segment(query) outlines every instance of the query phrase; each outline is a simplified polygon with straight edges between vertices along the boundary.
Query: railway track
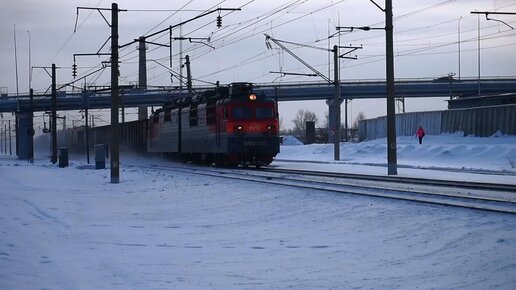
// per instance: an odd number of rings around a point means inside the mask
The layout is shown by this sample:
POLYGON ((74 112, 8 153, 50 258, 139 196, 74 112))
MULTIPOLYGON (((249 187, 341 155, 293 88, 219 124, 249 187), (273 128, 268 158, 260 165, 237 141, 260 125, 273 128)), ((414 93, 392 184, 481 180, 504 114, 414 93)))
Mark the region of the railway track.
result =
POLYGON ((393 199, 484 210, 516 214, 516 186, 490 183, 470 182, 461 182, 441 180, 421 179, 393 176, 378 176, 358 174, 348 174, 272 168, 257 170, 250 169, 246 170, 192 166, 188 165, 131 165, 127 166, 151 168, 159 170, 165 170, 216 177, 233 179, 310 189, 358 195, 393 199))

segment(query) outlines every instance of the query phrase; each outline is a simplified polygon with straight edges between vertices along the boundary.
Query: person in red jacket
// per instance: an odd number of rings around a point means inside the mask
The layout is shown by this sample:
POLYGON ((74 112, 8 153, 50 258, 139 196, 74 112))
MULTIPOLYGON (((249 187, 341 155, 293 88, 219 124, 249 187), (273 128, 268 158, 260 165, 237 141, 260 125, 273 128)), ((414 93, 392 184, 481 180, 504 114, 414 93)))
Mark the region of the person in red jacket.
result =
POLYGON ((419 139, 419 144, 422 144, 422 140, 425 135, 425 133, 422 127, 420 126, 417 131, 416 133, 416 137, 420 138, 419 139))

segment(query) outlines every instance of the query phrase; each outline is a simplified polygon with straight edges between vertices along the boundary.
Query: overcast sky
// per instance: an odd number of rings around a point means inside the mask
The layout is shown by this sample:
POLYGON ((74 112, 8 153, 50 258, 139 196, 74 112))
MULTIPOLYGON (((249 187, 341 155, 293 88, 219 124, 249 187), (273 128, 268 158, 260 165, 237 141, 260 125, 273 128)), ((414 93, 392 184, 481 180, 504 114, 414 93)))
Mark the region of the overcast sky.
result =
MULTIPOLYGON (((293 58, 273 45, 273 49, 266 49, 264 32, 276 38, 325 48, 338 43, 364 47, 354 53, 358 60, 342 60, 341 65, 342 80, 385 79, 385 35, 383 30, 345 32, 328 40, 328 36, 336 32, 335 26, 363 26, 384 27, 384 13, 368 0, 272 0, 181 0, 175 1, 153 0, 119 1, 119 8, 129 10, 119 14, 120 44, 125 44, 142 35, 146 35, 191 18, 216 7, 243 9, 235 12, 222 12, 222 28, 217 28, 215 20, 217 13, 193 21, 172 32, 174 36, 210 38, 210 44, 182 42, 183 52, 191 57, 193 78, 198 80, 195 85, 218 81, 225 83, 240 81, 258 82, 305 81, 322 81, 312 77, 282 77, 269 71, 312 73, 293 58)), ((14 33, 16 27, 19 91, 24 94, 29 88, 29 34, 32 66, 48 66, 53 63, 62 68, 58 72, 58 83, 66 83, 72 80, 73 53, 97 53, 110 34, 110 29, 98 11, 81 10, 77 18, 77 6, 111 8, 111 1, 33 0, 2 0, 0 12, 0 87, 7 87, 8 93, 16 93, 14 33), (77 19, 77 32, 73 32, 77 19)), ((393 0, 395 68, 395 78, 436 78, 452 73, 459 74, 459 49, 458 40, 460 36, 461 77, 476 77, 478 69, 478 17, 470 11, 493 11, 516 12, 516 0, 393 0)), ((481 76, 516 76, 516 31, 501 22, 489 21, 480 15, 481 76)), ((158 62, 166 66, 170 64, 168 48, 148 45, 148 85, 171 85, 170 75, 158 62)), ((137 56, 136 43, 121 50, 121 84, 137 83, 137 56)), ((280 107, 284 127, 292 127, 291 120, 299 108, 316 111, 322 124, 327 107, 321 102, 283 103, 280 107)), ((328 68, 328 55, 325 51, 286 45, 303 59, 326 75, 332 73, 328 68)), ((369 118, 385 114, 385 101, 352 101, 350 122, 360 110, 369 118)), ((407 111, 445 109, 446 103, 441 99, 407 101, 407 111)), ((108 57, 77 57, 78 72, 80 76, 100 67, 102 62, 108 57)), ((32 87, 38 92, 44 91, 50 86, 50 78, 42 69, 34 69, 32 87)), ((101 74, 96 74, 86 80, 99 85, 109 85, 109 68, 101 74)), ((178 72, 180 41, 174 41, 172 68, 178 72)), ((516 27, 516 16, 493 16, 511 26, 516 27)), ((156 43, 168 43, 168 34, 164 33, 150 39, 156 43)), ((109 53, 109 44, 101 51, 109 53)), ((110 22, 110 14, 106 11, 105 16, 110 22)), ((384 1, 376 0, 381 7, 384 1)))

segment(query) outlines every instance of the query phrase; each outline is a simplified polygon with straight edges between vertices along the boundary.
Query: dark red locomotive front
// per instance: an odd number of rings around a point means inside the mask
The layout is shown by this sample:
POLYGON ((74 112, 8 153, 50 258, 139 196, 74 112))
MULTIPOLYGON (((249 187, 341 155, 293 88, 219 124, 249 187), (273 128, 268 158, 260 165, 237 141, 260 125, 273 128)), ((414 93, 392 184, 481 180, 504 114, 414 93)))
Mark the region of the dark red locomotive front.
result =
POLYGON ((273 100, 254 93, 252 83, 233 83, 228 86, 206 91, 202 94, 186 100, 166 105, 151 116, 149 122, 149 137, 147 147, 149 152, 177 153, 183 157, 209 164, 214 162, 219 165, 251 165, 260 166, 270 164, 279 151, 278 120, 277 103, 273 100))

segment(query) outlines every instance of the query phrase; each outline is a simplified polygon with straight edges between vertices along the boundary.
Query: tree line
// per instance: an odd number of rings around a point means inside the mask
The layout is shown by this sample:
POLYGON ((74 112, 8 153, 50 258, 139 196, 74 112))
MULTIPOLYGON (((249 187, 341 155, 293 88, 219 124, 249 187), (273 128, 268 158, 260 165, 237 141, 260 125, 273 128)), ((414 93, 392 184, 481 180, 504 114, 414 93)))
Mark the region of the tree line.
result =
MULTIPOLYGON (((305 136, 306 132, 306 122, 314 122, 316 127, 327 133, 327 129, 329 126, 329 113, 327 112, 325 113, 324 120, 322 124, 319 123, 319 119, 316 113, 312 111, 301 109, 299 109, 296 114, 295 118, 292 120, 294 127, 291 129, 281 129, 280 132, 283 136, 284 135, 305 136)), ((366 115, 362 112, 359 112, 352 123, 350 130, 357 130, 359 121, 364 120, 366 115)), ((345 127, 343 123, 341 123, 341 127, 345 127)))

